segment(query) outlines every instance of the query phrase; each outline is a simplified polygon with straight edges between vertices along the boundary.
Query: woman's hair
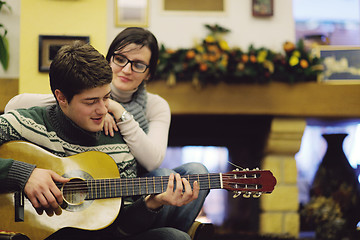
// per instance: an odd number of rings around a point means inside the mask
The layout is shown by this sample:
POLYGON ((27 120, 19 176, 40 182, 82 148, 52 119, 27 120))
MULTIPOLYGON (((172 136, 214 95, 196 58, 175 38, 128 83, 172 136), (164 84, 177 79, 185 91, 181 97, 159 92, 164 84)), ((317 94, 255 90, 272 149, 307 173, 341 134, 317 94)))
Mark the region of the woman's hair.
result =
POLYGON ((51 64, 49 73, 51 89, 54 95, 55 90, 58 89, 63 93, 70 103, 73 97, 73 96, 80 93, 84 90, 100 87, 106 84, 110 84, 112 80, 112 72, 111 68, 103 55, 98 52, 95 48, 88 44, 85 44, 77 40, 73 45, 63 45, 57 53, 51 64))
POLYGON ((150 79, 154 78, 155 73, 159 56, 159 49, 157 40, 153 34, 149 31, 142 28, 136 27, 130 27, 125 29, 117 35, 111 44, 108 50, 106 57, 107 61, 110 63, 111 58, 115 52, 122 49, 128 45, 133 43, 139 45, 143 48, 145 46, 149 48, 151 52, 151 56, 149 65, 150 79))

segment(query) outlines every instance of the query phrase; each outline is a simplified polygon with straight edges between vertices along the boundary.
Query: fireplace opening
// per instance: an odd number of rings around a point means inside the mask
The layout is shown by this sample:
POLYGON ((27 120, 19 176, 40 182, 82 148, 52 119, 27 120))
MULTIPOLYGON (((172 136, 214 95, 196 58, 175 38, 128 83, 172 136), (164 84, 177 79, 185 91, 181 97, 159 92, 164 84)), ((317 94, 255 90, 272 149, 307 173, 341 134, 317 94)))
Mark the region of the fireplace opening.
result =
MULTIPOLYGON (((171 169, 183 164, 191 162, 197 162, 202 163, 206 166, 210 173, 223 173, 228 171, 228 161, 229 155, 227 147, 213 146, 185 146, 183 147, 169 147, 167 150, 166 156, 161 167, 169 168, 171 169)), ((207 223, 212 223, 217 226, 221 226, 223 224, 226 212, 227 192, 222 189, 212 189, 204 202, 203 208, 196 221, 207 223)))
MULTIPOLYGON (((226 172, 236 169, 229 162, 241 167, 246 168, 253 169, 257 167, 261 167, 261 161, 264 156, 264 151, 270 129, 272 117, 263 115, 239 115, 217 114, 186 114, 182 115, 172 115, 171 126, 170 125, 168 150, 164 162, 164 166, 172 168, 169 164, 178 166, 183 161, 201 161, 208 168, 210 172, 226 172)), ((246 232, 257 233, 259 229, 260 199, 239 197, 233 198, 233 193, 222 189, 217 190, 211 190, 204 206, 204 213, 200 220, 205 221, 211 221, 215 226, 218 233, 223 233, 246 232)))

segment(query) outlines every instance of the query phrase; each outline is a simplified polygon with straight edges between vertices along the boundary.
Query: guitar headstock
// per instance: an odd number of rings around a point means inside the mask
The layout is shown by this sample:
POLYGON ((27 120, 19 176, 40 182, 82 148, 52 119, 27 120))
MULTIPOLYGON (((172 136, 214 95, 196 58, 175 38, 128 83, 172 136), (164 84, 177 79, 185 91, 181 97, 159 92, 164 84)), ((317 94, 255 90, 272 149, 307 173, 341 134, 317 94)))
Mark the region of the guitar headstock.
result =
POLYGON ((236 169, 236 170, 222 174, 223 188, 234 192, 234 198, 239 197, 237 196, 241 195, 246 198, 252 197, 256 198, 260 197, 262 193, 271 193, 274 189, 277 182, 271 171, 267 170, 261 170, 257 169, 251 170, 247 169, 241 170, 236 169))

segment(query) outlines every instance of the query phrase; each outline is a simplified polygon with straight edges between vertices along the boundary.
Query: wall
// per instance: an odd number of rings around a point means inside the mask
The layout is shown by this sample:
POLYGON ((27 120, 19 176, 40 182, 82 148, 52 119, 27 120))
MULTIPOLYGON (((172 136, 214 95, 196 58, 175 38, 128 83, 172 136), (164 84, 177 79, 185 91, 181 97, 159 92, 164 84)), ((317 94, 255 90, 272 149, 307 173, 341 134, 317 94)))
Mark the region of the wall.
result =
POLYGON ((71 1, 57 0, 27 0, 21 2, 21 19, 20 24, 21 28, 20 35, 20 61, 19 84, 19 93, 26 92, 45 93, 50 92, 49 82, 47 73, 42 73, 38 72, 38 36, 43 34, 47 35, 86 35, 90 36, 90 43, 103 54, 106 49, 106 1, 92 0, 75 0, 71 1))
MULTIPOLYGON (((19 78, 19 92, 35 92, 44 93, 49 92, 48 79, 47 73, 38 73, 38 35, 42 34, 61 35, 89 35, 91 43, 102 53, 106 55, 106 50, 112 40, 123 28, 116 27, 114 23, 114 0, 32 0, 23 1, 17 0, 9 1, 13 10, 11 14, 6 14, 0 21, 10 29, 8 34, 10 45, 10 65, 9 70, 5 72, 0 68, 0 78, 19 78)), ((193 46, 194 41, 204 38, 208 32, 203 25, 217 23, 232 30, 225 38, 231 47, 237 46, 246 49, 251 43, 258 47, 263 46, 279 51, 283 42, 287 40, 293 41, 295 37, 294 25, 292 11, 292 1, 286 0, 276 0, 274 7, 274 16, 269 18, 254 18, 251 13, 251 0, 225 0, 226 11, 220 14, 208 13, 180 12, 163 12, 163 0, 149 0, 149 28, 157 37, 160 43, 173 48, 193 46)))
MULTIPOLYGON (((253 18, 251 10, 251 0, 225 0, 226 7, 226 11, 222 14, 190 12, 169 12, 163 11, 163 0, 149 0, 150 4, 149 9, 149 30, 153 32, 157 37, 159 42, 171 48, 188 47, 192 47, 195 41, 204 38, 207 32, 203 24, 213 24, 217 23, 232 30, 226 37, 230 47, 238 46, 246 50, 252 42, 257 47, 265 46, 275 50, 281 50, 283 42, 287 40, 294 41, 295 37, 295 29, 294 25, 291 0, 278 0, 274 1, 274 16, 269 18, 253 18)), ((108 0, 108 46, 112 40, 123 28, 117 28, 114 24, 114 5, 113 0, 108 0)))

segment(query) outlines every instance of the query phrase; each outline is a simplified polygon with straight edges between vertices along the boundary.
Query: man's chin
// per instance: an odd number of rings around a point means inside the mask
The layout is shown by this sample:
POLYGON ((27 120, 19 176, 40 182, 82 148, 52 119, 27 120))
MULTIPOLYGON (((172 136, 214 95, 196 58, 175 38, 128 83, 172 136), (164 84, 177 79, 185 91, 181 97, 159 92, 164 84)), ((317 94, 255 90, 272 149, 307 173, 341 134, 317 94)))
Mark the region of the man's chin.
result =
POLYGON ((86 130, 90 132, 97 132, 102 131, 103 127, 103 123, 101 126, 92 126, 87 129, 86 130))

